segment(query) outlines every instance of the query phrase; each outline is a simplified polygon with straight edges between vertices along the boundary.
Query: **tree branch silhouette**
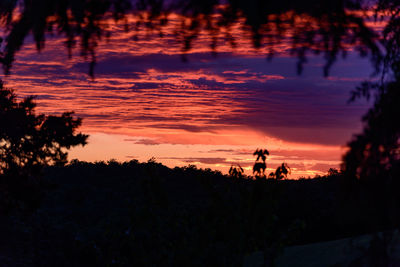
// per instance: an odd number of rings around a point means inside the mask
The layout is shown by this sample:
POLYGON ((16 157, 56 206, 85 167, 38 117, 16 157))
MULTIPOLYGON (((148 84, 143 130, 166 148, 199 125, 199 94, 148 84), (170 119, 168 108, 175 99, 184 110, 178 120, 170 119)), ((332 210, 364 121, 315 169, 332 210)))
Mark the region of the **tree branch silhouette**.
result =
POLYGON ((223 39, 234 46, 236 42, 232 36, 232 28, 235 24, 244 22, 243 31, 249 32, 254 48, 267 47, 268 52, 266 56, 270 59, 275 53, 275 45, 285 41, 291 44, 291 53, 298 58, 298 72, 300 73, 309 53, 323 53, 326 63, 323 69, 324 75, 328 75, 329 70, 339 55, 346 56, 349 47, 355 47, 361 56, 369 55, 375 69, 379 68, 382 57, 378 42, 380 36, 365 23, 369 18, 365 12, 352 12, 366 9, 359 0, 318 1, 314 0, 294 1, 260 1, 256 0, 244 1, 231 1, 224 2, 216 0, 207 1, 197 0, 184 1, 178 0, 168 2, 147 0, 82 0, 78 1, 54 0, 11 0, 0 4, 0 22, 6 37, 0 61, 6 74, 10 72, 16 54, 22 47, 27 36, 32 33, 38 52, 44 48, 46 41, 46 34, 55 33, 65 38, 65 45, 70 55, 79 40, 81 55, 90 62, 89 73, 93 77, 96 60, 96 53, 99 42, 111 35, 106 19, 111 18, 124 25, 127 32, 134 32, 144 28, 159 32, 161 37, 168 23, 170 14, 179 14, 181 22, 177 29, 172 30, 176 40, 182 44, 182 55, 189 51, 201 32, 206 32, 210 37, 210 49, 216 52, 219 33, 223 33, 223 39))
MULTIPOLYGON (((61 165, 67 163, 67 149, 79 145, 85 146, 88 136, 81 133, 76 133, 76 129, 81 125, 81 119, 72 117, 73 112, 66 112, 59 116, 48 116, 41 114, 37 115, 35 111, 36 105, 32 96, 19 101, 13 91, 4 87, 3 83, 0 80, 0 191, 0 195, 6 195, 11 196, 15 200, 23 200, 32 193, 40 182, 40 178, 43 167, 52 164, 61 165)), ((26 202, 32 202, 32 198, 28 198, 26 202)), ((34 203, 24 203, 29 205, 34 203)))

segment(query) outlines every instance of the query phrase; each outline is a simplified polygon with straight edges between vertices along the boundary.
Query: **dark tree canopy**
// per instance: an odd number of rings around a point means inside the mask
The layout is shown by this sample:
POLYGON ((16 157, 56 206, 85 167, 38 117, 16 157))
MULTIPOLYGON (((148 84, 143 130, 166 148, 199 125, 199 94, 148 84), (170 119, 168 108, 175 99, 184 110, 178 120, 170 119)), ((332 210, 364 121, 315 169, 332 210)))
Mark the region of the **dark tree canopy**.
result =
POLYGON ((76 133, 76 129, 81 125, 81 119, 76 119, 72 117, 72 112, 64 113, 60 116, 46 116, 42 114, 38 115, 35 112, 35 104, 32 96, 18 101, 12 90, 4 88, 3 84, 0 80, 0 192, 0 213, 5 209, 14 208, 23 205, 36 206, 40 200, 40 177, 43 167, 49 164, 63 164, 67 162, 67 154, 66 149, 79 145, 85 145, 88 136, 81 133, 76 133))
POLYGON ((75 133, 77 128, 81 125, 81 119, 74 119, 71 112, 62 114, 61 116, 54 116, 36 115, 34 110, 36 105, 33 101, 33 97, 28 97, 21 101, 17 101, 16 96, 11 90, 4 88, 3 84, 0 80, 0 175, 7 175, 16 173, 24 175, 28 174, 33 175, 37 174, 43 166, 51 163, 62 164, 67 162, 67 153, 65 150, 74 146, 86 144, 87 135, 80 133, 75 133))
POLYGON ((400 115, 400 82, 397 78, 396 80, 383 85, 375 84, 364 84, 364 87, 371 86, 375 88, 364 88, 364 90, 370 90, 372 89, 379 90, 374 105, 363 118, 364 126, 363 132, 355 137, 349 144, 349 151, 344 157, 344 170, 352 177, 356 177, 364 179, 373 180, 392 179, 396 176, 400 175, 400 125, 399 121, 400 115))
POLYGON ((35 110, 35 104, 32 97, 28 97, 21 101, 17 101, 16 95, 11 90, 4 88, 3 83, 0 83, 0 175, 7 176, 34 176, 39 174, 42 167, 48 164, 62 164, 67 162, 67 153, 65 150, 74 146, 86 144, 87 135, 80 133, 75 133, 77 128, 81 125, 81 119, 74 119, 71 112, 64 113, 60 116, 54 116, 36 115, 35 110))
POLYGON ((369 55, 375 66, 379 66, 381 54, 378 44, 379 35, 365 24, 368 17, 364 11, 370 8, 360 0, 346 0, 326 1, 310 0, 298 1, 288 0, 278 1, 242 0, 238 1, 200 0, 173 0, 169 1, 155 0, 82 0, 9 0, 0 2, 0 14, 5 42, 3 46, 1 60, 5 73, 9 73, 17 51, 21 49, 25 39, 29 34, 33 35, 38 51, 45 47, 46 34, 55 33, 64 36, 67 49, 71 52, 79 40, 82 57, 90 57, 90 72, 92 76, 96 58, 96 51, 99 41, 111 34, 104 19, 111 17, 118 22, 124 24, 127 31, 136 31, 144 28, 161 33, 167 24, 171 13, 179 14, 183 18, 179 28, 175 30, 176 40, 182 43, 182 53, 190 49, 192 44, 200 32, 207 32, 210 36, 210 45, 213 50, 217 49, 217 37, 220 32, 225 32, 224 40, 235 46, 235 41, 231 35, 232 25, 244 20, 243 30, 250 33, 254 47, 267 46, 268 58, 274 54, 274 45, 284 41, 292 44, 292 53, 299 58, 298 70, 301 71, 308 52, 323 53, 326 60, 324 70, 326 76, 329 68, 339 55, 345 55, 349 47, 354 47, 364 56, 369 55))

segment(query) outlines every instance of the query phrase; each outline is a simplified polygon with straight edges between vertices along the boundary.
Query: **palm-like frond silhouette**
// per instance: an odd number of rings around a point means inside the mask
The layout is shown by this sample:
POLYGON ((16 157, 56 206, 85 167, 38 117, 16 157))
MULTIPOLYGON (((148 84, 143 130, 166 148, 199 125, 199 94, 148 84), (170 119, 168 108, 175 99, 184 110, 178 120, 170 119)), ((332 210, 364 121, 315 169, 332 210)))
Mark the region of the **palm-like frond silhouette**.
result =
POLYGON ((258 149, 252 154, 255 156, 257 156, 256 161, 259 161, 260 158, 264 163, 266 160, 266 155, 269 155, 269 151, 266 149, 262 150, 264 149, 258 149))

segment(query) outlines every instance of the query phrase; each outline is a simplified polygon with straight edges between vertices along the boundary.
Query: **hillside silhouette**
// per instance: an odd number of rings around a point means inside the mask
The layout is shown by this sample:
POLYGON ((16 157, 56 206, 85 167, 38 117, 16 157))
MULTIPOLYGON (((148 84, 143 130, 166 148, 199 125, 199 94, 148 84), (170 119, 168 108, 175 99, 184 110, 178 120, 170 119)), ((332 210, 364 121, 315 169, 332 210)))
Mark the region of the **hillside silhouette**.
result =
POLYGON ((183 265, 204 266, 241 266, 246 255, 256 251, 262 251, 266 262, 272 262, 281 252, 284 246, 331 240, 390 229, 400 221, 397 215, 399 196, 392 194, 385 203, 373 192, 361 186, 351 190, 344 175, 333 170, 327 176, 311 179, 289 180, 234 178, 209 169, 198 169, 194 166, 170 169, 153 160, 143 163, 136 161, 121 163, 115 161, 91 163, 74 160, 65 167, 46 167, 43 180, 46 185, 45 196, 41 206, 34 215, 23 218, 12 216, 2 220, 0 248, 0 258, 3 263, 12 265, 17 262, 24 266, 51 266, 55 264, 62 266, 82 266, 87 265, 110 266, 154 265, 169 266, 183 265))

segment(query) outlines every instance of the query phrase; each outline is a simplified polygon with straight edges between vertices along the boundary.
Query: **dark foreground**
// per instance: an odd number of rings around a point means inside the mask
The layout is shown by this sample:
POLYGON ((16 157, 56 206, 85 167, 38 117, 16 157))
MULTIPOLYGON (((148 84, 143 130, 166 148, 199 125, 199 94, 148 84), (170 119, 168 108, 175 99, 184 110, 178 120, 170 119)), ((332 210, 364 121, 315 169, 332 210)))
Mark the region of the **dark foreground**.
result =
MULTIPOLYGON (((0 217, 0 266, 240 266, 252 259, 255 252, 266 266, 271 266, 284 251, 284 247, 327 241, 381 231, 394 230, 398 224, 398 197, 392 193, 393 188, 362 186, 337 173, 326 177, 298 180, 264 180, 234 179, 217 172, 189 167, 171 169, 153 161, 142 163, 133 161, 121 164, 114 162, 96 164, 75 162, 65 167, 48 167, 43 178, 43 197, 39 208, 32 212, 13 211, 0 217)), ((374 261, 363 260, 363 265, 351 261, 349 266, 383 266, 388 264, 387 248, 383 239, 377 236, 365 250, 366 255, 374 255, 374 261)))

